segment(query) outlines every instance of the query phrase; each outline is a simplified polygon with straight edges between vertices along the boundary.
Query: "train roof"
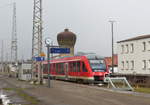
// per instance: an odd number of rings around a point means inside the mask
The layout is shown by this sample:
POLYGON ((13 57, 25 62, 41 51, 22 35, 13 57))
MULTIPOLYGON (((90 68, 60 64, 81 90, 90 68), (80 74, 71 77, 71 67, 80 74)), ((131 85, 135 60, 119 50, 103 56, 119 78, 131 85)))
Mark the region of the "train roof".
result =
POLYGON ((58 59, 68 58, 77 57, 83 57, 84 56, 88 58, 89 59, 105 59, 103 58, 105 57, 94 54, 82 54, 84 55, 80 55, 70 56, 65 56, 57 58, 58 59))
POLYGON ((103 58, 105 57, 94 54, 86 54, 88 55, 84 55, 89 59, 105 59, 103 58))
MULTIPOLYGON (((75 56, 66 56, 60 57, 56 59, 52 59, 51 61, 53 61, 50 63, 57 62, 63 62, 67 60, 68 61, 78 61, 82 59, 86 58, 90 60, 95 60, 95 59, 99 60, 100 59, 105 59, 103 58, 105 57, 94 54, 87 54, 78 56, 77 55, 75 56)), ((44 61, 45 63, 47 62, 45 61, 44 61)))

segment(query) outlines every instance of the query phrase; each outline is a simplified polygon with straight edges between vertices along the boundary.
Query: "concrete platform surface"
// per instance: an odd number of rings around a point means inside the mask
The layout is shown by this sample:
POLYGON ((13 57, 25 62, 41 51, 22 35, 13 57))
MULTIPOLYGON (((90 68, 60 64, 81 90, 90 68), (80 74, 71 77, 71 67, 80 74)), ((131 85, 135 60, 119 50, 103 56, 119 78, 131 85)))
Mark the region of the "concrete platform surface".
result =
POLYGON ((27 82, 25 82, 19 81, 13 78, 7 78, 6 81, 15 85, 18 87, 21 87, 26 92, 30 95, 35 97, 42 102, 38 105, 150 105, 150 99, 149 94, 145 95, 147 94, 138 95, 133 92, 122 92, 110 91, 106 89, 99 88, 99 87, 83 85, 81 84, 77 84, 69 82, 60 81, 54 80, 51 81, 51 88, 49 88, 45 85, 41 86, 42 85, 31 85, 27 82))

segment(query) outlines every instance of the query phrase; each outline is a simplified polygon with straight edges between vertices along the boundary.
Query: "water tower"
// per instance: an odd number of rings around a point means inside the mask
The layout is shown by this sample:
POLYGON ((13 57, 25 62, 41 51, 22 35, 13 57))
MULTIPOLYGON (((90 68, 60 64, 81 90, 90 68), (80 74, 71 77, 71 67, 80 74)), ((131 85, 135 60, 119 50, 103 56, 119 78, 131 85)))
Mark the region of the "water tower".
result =
POLYGON ((62 54, 62 56, 74 56, 74 48, 76 40, 76 35, 72 32, 69 31, 69 29, 65 29, 64 32, 62 32, 57 35, 57 39, 59 46, 63 47, 64 48, 70 48, 70 54, 62 54))

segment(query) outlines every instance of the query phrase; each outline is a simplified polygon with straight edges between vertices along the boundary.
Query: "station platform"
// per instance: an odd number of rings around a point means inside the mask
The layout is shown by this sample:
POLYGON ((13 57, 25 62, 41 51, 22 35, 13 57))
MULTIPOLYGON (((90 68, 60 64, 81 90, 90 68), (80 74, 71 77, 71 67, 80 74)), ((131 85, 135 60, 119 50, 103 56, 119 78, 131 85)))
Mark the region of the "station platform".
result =
POLYGON ((141 95, 134 94, 134 92, 132 93, 127 93, 112 91, 107 90, 100 87, 86 85, 73 83, 71 82, 61 81, 55 80, 51 80, 51 86, 52 87, 48 88, 47 84, 43 85, 33 85, 29 84, 29 82, 20 81, 15 78, 6 78, 8 79, 4 79, 9 83, 12 84, 19 88, 20 88, 24 91, 29 95, 34 97, 38 100, 39 104, 37 105, 150 105, 150 95, 148 95, 146 96, 145 94, 141 95))

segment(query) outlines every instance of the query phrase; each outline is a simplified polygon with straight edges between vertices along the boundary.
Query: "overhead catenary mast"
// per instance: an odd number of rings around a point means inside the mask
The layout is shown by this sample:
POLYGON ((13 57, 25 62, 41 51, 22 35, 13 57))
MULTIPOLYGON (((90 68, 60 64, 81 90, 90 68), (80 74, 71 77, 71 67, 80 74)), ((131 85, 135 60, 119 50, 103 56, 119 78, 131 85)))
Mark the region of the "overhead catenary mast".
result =
POLYGON ((12 33, 11 46, 11 62, 13 63, 17 63, 17 55, 18 57, 17 52, 18 47, 17 44, 17 32, 16 19, 16 4, 14 1, 13 6, 13 11, 12 24, 12 33))
MULTIPOLYGON (((33 17, 33 26, 32 41, 32 59, 38 56, 39 56, 42 51, 42 0, 34 0, 33 17)), ((33 77, 33 73, 35 69, 36 62, 34 60, 32 63, 32 79, 33 77)))
POLYGON ((3 60, 4 56, 4 50, 3 43, 3 39, 1 45, 2 45, 1 48, 1 72, 3 72, 4 68, 3 69, 4 65, 4 58, 3 60))

